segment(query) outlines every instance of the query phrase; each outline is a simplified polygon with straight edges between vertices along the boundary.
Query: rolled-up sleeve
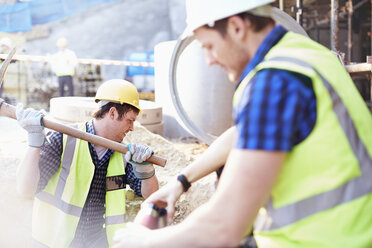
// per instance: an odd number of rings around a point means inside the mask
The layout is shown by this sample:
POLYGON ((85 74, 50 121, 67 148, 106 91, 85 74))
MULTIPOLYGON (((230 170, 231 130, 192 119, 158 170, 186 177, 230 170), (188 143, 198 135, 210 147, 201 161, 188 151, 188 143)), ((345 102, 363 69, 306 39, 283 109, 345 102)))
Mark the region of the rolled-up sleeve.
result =
POLYGON ((132 165, 129 162, 125 168, 127 177, 127 182, 131 188, 137 196, 142 196, 141 189, 142 181, 137 178, 134 173, 132 165))

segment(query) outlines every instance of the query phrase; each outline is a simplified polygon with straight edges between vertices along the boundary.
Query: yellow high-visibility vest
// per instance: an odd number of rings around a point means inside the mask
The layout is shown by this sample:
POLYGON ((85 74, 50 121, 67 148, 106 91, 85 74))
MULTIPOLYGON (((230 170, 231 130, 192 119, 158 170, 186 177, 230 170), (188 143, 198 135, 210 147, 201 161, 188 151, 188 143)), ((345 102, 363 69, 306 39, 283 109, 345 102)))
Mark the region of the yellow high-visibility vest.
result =
MULTIPOLYGON (((39 243, 51 247, 68 247, 74 238, 76 229, 87 197, 94 174, 95 168, 89 152, 88 142, 69 136, 63 135, 63 152, 61 161, 61 165, 57 172, 52 176, 44 190, 35 195, 33 211, 32 230, 32 237, 39 243)), ((124 227, 125 219, 125 166, 122 153, 114 152, 110 159, 106 176, 106 195, 105 204, 106 208, 105 217, 105 227, 109 244, 112 245, 112 238, 115 231, 120 228, 124 227)), ((85 124, 80 127, 85 132, 85 124)))
POLYGON ((316 109, 317 113, 315 126, 309 136, 290 151, 287 156, 276 183, 272 190, 270 199, 261 212, 265 212, 266 218, 262 226, 255 226, 254 236, 259 247, 372 247, 372 116, 349 75, 335 55, 323 46, 303 36, 294 33, 288 32, 268 53, 260 64, 249 73, 236 90, 232 105, 237 106, 244 90, 249 84, 251 79, 258 71, 269 68, 280 69, 303 74, 311 79, 316 99, 316 109))

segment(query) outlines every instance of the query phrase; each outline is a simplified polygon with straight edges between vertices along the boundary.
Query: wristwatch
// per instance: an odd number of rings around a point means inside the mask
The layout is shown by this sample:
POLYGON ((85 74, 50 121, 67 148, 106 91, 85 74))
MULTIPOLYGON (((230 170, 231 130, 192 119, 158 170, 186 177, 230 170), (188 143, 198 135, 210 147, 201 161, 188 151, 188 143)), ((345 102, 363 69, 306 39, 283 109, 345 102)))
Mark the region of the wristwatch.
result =
POLYGON ((188 180, 185 175, 181 174, 179 176, 178 174, 177 180, 180 181, 183 187, 184 192, 187 192, 190 187, 191 187, 191 183, 188 180))

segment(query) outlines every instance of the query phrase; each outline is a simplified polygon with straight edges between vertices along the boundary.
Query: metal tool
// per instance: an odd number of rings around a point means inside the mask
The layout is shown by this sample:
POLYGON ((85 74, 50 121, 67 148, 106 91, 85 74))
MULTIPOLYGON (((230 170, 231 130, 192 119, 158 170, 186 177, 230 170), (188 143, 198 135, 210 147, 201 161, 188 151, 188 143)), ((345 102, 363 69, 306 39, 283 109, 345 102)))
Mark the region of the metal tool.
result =
POLYGON ((0 87, 1 87, 5 74, 6 71, 12 59, 12 58, 16 52, 16 47, 13 47, 12 49, 5 60, 2 64, 1 68, 0 69, 0 87))
POLYGON ((167 226, 167 211, 165 208, 161 208, 152 203, 149 203, 148 205, 142 206, 136 217, 134 222, 141 224, 146 227, 150 229, 155 229, 162 228, 166 226, 167 226))
MULTIPOLYGON (((55 131, 63 133, 79 139, 87 141, 91 143, 125 154, 128 150, 127 146, 121 143, 115 142, 111 140, 79 130, 79 129, 71 127, 67 125, 62 124, 49 119, 47 117, 43 117, 42 120, 44 127, 51 129, 55 131)), ((16 114, 16 109, 14 106, 7 104, 4 100, 0 98, 0 116, 5 116, 10 118, 17 119, 16 114)), ((4 77, 7 68, 12 58, 16 51, 15 46, 8 55, 6 59, 3 63, 0 69, 0 76, 1 82, 4 77)), ((159 166, 164 167, 166 163, 166 159, 153 155, 146 160, 147 162, 155 164, 159 166)))

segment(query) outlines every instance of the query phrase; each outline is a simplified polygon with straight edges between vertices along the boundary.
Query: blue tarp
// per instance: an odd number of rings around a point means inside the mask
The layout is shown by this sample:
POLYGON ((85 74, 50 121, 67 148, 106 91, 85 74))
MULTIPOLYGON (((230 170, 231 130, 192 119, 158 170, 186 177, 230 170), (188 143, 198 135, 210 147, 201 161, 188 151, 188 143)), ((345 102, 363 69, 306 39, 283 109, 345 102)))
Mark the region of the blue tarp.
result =
POLYGON ((33 1, 22 3, 18 2, 18 3, 0 6, 0 31, 5 32, 14 32, 31 30, 32 25, 42 24, 57 21, 65 18, 73 14, 78 13, 87 9, 104 3, 117 1, 115 0, 31 0, 33 1))
MULTIPOLYGON (((132 77, 136 75, 154 75, 154 67, 133 66, 127 66, 126 69, 126 77, 132 77)), ((154 62, 154 51, 147 51, 149 52, 137 53, 132 53, 127 60, 129 61, 138 62, 154 62)))
POLYGON ((0 5, 0 31, 4 32, 8 32, 27 31, 31 29, 32 24, 30 11, 28 3, 18 3, 14 4, 0 5))

